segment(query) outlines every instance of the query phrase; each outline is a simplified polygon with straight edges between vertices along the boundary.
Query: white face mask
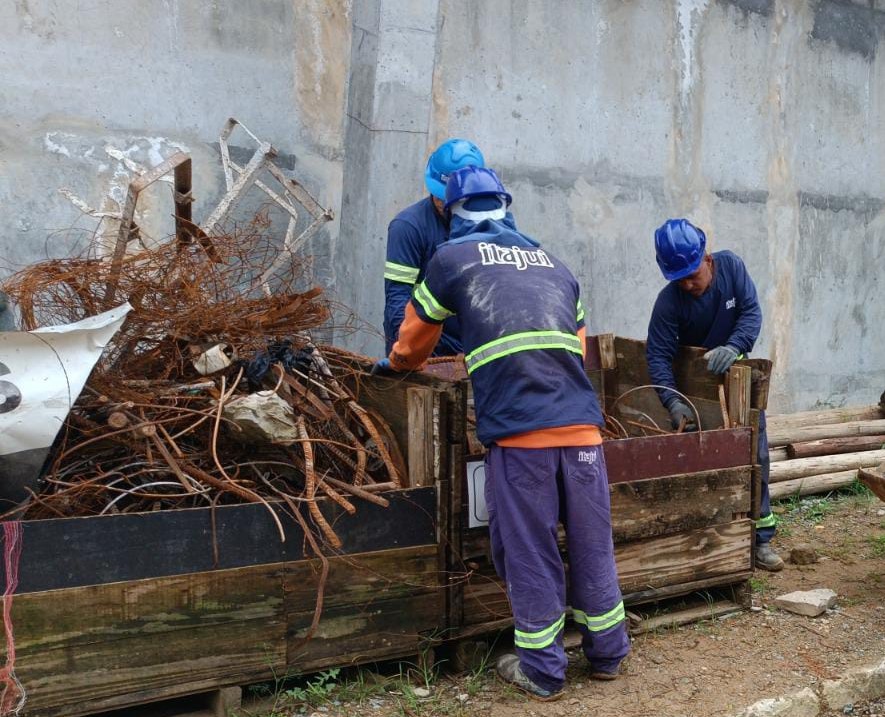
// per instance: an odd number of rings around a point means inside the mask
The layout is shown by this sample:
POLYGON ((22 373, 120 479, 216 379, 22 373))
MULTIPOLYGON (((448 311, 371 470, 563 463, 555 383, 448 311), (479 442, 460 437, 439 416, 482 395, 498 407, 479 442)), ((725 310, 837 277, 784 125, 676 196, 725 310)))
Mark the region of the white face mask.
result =
POLYGON ((462 199, 452 206, 451 211, 453 216, 457 216, 463 219, 477 223, 486 219, 488 219, 500 221, 506 217, 506 200, 502 197, 498 197, 501 205, 497 208, 492 210, 476 211, 467 210, 464 205, 469 199, 462 199))

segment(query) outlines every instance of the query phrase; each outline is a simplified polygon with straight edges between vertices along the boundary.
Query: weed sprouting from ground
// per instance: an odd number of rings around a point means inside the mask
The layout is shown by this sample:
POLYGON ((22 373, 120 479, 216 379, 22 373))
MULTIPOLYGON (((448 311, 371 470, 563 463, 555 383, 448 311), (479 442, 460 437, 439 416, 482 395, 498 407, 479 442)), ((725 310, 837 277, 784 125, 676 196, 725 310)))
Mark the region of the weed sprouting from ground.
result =
POLYGON ((757 576, 750 577, 749 581, 752 591, 763 596, 770 591, 770 587, 769 578, 765 576, 757 576))
POLYGON ((885 557, 885 533, 874 536, 871 536, 868 540, 872 548, 872 552, 875 557, 885 557))

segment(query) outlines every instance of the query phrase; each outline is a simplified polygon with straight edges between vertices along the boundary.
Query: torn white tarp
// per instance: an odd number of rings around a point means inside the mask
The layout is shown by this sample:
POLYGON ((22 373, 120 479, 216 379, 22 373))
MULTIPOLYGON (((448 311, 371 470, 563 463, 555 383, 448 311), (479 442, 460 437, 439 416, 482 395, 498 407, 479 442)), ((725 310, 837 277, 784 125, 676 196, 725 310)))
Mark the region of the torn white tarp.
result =
POLYGON ((127 303, 99 315, 68 325, 42 328, 29 332, 0 332, 0 508, 7 502, 17 503, 26 496, 26 488, 36 486, 40 471, 53 441, 105 347, 119 329, 132 306, 127 303))

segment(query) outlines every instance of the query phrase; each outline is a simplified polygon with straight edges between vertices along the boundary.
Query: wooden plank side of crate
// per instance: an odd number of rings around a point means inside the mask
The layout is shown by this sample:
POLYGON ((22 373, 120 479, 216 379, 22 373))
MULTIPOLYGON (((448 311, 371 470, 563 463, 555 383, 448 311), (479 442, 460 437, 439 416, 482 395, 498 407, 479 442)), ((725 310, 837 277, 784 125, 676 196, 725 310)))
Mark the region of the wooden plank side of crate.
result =
MULTIPOLYGON (((669 414, 661 402, 656 391, 650 388, 635 390, 633 384, 620 382, 614 372, 605 387, 607 394, 606 398, 607 412, 620 421, 634 421, 666 431, 672 430, 669 414)), ((714 400, 690 396, 688 400, 697 412, 703 431, 723 428, 723 405, 718 398, 714 400)), ((631 435, 643 435, 637 426, 630 424, 625 424, 631 435)))
POLYGON ((623 593, 627 593, 700 580, 728 574, 738 573, 751 569, 751 543, 753 522, 747 519, 697 529, 678 534, 629 543, 615 547, 619 579, 623 593))
POLYGON ((285 621, 281 563, 238 569, 25 594, 13 597, 12 620, 16 643, 16 672, 28 693, 27 715, 88 714, 170 694, 178 683, 198 683, 206 688, 267 679, 273 670, 285 669, 285 621))
MULTIPOLYGON (((634 602, 648 600, 650 594, 675 595, 696 589, 697 585, 707 586, 743 580, 752 571, 750 543, 752 532, 752 520, 739 520, 680 533, 614 545, 621 591, 626 595, 635 597, 634 602)), ((475 625, 499 620, 509 615, 509 606, 503 585, 490 564, 482 563, 472 573, 464 591, 464 614, 463 625, 475 625)))
MULTIPOLYGON (((226 569, 304 559, 305 546, 303 533, 298 523, 277 506, 277 513, 285 528, 286 542, 282 542, 266 506, 251 504, 220 507, 214 510, 206 508, 24 522, 17 593, 25 593, 226 569)), ((345 554, 437 543, 437 488, 427 487, 382 494, 391 502, 387 508, 355 499, 357 514, 350 516, 334 503, 321 500, 321 509, 342 540, 345 554)), ((0 585, 5 586, 5 576, 0 572, 0 585)))
POLYGON ((708 471, 699 473, 614 483, 610 487, 613 536, 616 544, 659 536, 668 535, 729 522, 737 518, 748 517, 751 507, 752 467, 745 466, 736 468, 708 471))
POLYGON ((174 695, 180 682, 207 688, 267 679, 288 673, 411 655, 419 651, 423 640, 443 624, 445 606, 436 544, 331 558, 320 627, 309 642, 302 639, 312 620, 317 597, 319 561, 303 561, 27 594, 14 597, 13 620, 17 645, 17 672, 29 693, 28 714, 84 714, 174 695))
POLYGON ((287 661, 289 668, 302 672, 330 666, 353 665, 379 659, 408 656, 418 653, 426 637, 440 631, 445 621, 445 597, 438 565, 438 546, 430 545, 417 548, 385 551, 331 559, 326 583, 323 613, 313 638, 306 643, 304 639, 314 617, 313 607, 317 592, 317 563, 303 564, 286 573, 284 582, 287 608, 287 661))
MULTIPOLYGON (((718 386, 722 378, 710 372, 703 357, 707 350, 693 347, 682 347, 674 361, 673 367, 677 388, 687 395, 714 401, 718 400, 718 386)), ((649 385, 651 381, 648 372, 646 358, 646 345, 644 341, 617 336, 615 340, 615 354, 617 361, 617 372, 618 382, 628 386, 649 385)), ((752 371, 751 388, 751 407, 758 409, 765 409, 767 405, 769 381, 773 363, 766 359, 743 359, 737 364, 750 367, 752 371)), ((591 363, 587 367, 593 369, 599 368, 591 363)), ((588 359, 592 356, 592 352, 588 352, 588 359)), ((588 344, 593 337, 589 337, 588 344)))
POLYGON ((702 432, 643 437, 603 442, 609 482, 614 483, 671 475, 740 467, 751 464, 751 429, 746 427, 702 432))

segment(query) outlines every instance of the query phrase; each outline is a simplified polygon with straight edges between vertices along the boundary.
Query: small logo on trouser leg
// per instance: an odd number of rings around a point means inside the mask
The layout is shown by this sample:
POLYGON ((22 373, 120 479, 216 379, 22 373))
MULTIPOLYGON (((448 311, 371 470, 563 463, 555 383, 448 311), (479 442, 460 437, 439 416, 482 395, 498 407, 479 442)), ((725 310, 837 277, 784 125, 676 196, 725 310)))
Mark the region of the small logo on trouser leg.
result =
POLYGON ((596 462, 598 452, 594 451, 586 451, 582 450, 578 452, 578 462, 592 464, 596 462))

